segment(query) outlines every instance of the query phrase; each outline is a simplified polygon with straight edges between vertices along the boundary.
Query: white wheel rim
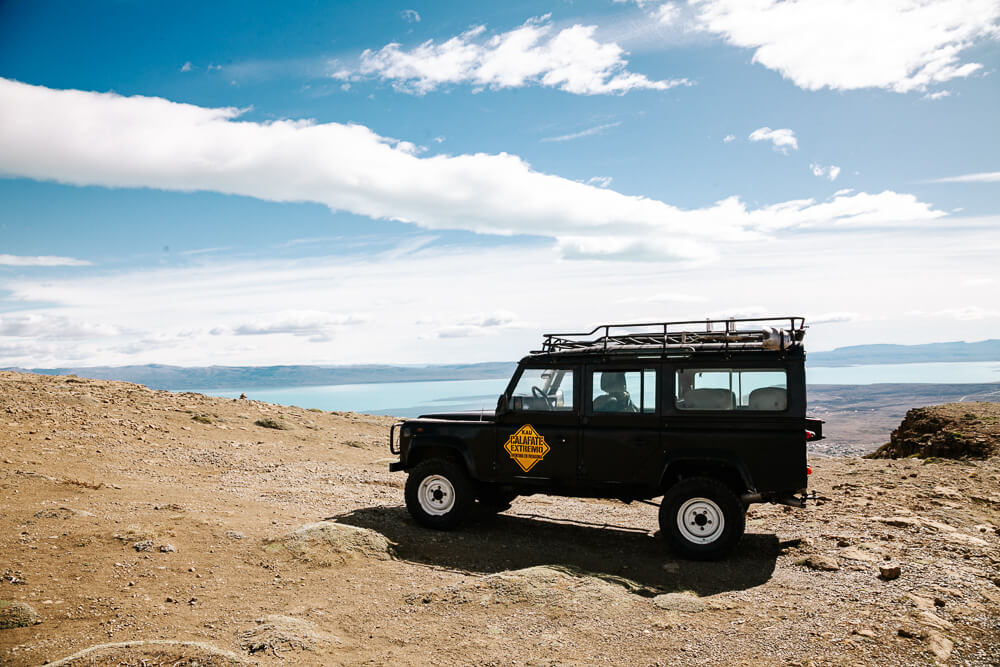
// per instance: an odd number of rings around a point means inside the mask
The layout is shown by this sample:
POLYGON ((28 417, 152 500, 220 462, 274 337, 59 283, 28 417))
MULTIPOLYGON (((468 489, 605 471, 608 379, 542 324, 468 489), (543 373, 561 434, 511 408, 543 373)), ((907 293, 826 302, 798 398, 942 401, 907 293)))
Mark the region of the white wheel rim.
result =
POLYGON ((429 515, 438 516, 444 515, 451 511, 455 503, 455 493, 453 484, 447 478, 440 475, 429 475, 421 481, 417 494, 419 503, 422 510, 429 515))
POLYGON ((719 505, 712 500, 707 498, 698 497, 687 500, 679 509, 677 515, 677 523, 680 533, 687 541, 697 544, 709 544, 719 539, 724 531, 725 525, 724 515, 719 505))

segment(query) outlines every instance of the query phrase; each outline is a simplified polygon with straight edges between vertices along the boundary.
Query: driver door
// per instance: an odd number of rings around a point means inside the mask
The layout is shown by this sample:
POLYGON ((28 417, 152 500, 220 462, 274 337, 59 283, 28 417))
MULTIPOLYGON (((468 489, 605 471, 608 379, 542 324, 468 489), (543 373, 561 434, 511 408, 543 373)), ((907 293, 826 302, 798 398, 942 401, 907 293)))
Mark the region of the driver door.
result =
POLYGON ((575 483, 578 458, 579 424, 579 385, 582 375, 577 367, 566 365, 531 368, 522 368, 507 398, 508 410, 497 419, 496 464, 496 480, 501 483, 537 485, 569 485, 575 483))

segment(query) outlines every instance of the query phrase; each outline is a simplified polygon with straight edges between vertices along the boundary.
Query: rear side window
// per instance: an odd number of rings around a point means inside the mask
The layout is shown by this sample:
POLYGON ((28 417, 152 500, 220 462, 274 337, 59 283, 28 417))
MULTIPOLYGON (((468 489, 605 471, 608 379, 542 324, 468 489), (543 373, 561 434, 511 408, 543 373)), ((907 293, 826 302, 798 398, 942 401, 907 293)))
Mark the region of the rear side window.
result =
POLYGON ((594 413, 655 413, 656 399, 656 371, 652 369, 617 371, 595 371, 592 375, 592 405, 594 413))
POLYGON ((761 411, 784 411, 787 407, 787 373, 783 370, 698 369, 681 369, 676 372, 676 407, 681 410, 708 410, 727 411, 738 410, 761 411))

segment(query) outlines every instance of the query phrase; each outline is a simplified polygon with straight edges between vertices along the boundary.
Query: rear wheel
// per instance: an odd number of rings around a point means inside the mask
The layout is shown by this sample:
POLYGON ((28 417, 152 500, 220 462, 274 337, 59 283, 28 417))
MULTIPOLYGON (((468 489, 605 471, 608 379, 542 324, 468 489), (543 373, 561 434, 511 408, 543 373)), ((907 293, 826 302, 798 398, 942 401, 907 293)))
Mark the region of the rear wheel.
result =
POLYGON ((416 521, 426 527, 445 530, 451 529, 460 524, 467 514, 474 500, 471 484, 465 471, 458 465, 451 461, 442 459, 431 459, 417 465, 409 474, 405 488, 405 497, 407 509, 416 521))
POLYGON ((693 477, 679 482, 670 489, 664 497, 659 513, 659 520, 661 531, 675 552, 686 558, 701 560, 721 558, 731 551, 744 533, 745 525, 745 508, 734 492, 727 486, 716 479, 705 477, 693 477))

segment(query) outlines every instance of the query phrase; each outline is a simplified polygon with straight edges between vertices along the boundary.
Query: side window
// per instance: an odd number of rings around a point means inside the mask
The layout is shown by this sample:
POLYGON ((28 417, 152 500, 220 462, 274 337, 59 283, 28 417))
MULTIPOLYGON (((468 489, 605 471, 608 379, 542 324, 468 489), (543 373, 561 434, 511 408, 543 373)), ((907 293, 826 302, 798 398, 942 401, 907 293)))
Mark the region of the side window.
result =
POLYGON ((629 371, 595 371, 592 375, 592 404, 594 412, 611 413, 655 413, 656 399, 656 372, 652 369, 629 371))
POLYGON ((726 410, 781 411, 787 409, 787 376, 784 370, 692 369, 677 370, 676 383, 676 407, 682 410, 726 410))
POLYGON ((523 371, 511 396, 511 408, 515 411, 560 411, 569 412, 574 409, 573 380, 573 369, 552 368, 536 369, 527 368, 523 371))

